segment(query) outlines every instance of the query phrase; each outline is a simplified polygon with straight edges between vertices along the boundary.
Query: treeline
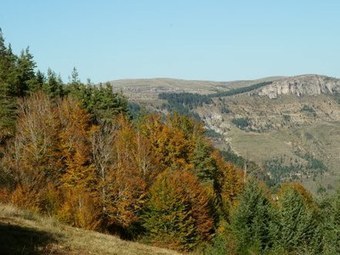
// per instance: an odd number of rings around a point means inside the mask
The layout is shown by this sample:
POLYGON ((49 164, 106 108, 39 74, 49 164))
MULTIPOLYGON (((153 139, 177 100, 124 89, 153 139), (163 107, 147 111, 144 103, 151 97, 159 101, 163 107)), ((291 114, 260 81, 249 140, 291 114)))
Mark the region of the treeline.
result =
POLYGON ((202 95, 195 93, 189 93, 184 92, 180 93, 161 93, 158 95, 159 99, 167 100, 171 105, 176 104, 180 104, 189 107, 190 110, 199 106, 203 106, 203 104, 208 104, 212 103, 212 99, 207 95, 202 95))
POLYGON ((184 93, 161 93, 158 95, 159 99, 166 100, 167 100, 167 103, 164 103, 162 107, 168 111, 169 112, 176 112, 182 115, 188 116, 197 119, 195 120, 200 120, 200 116, 196 113, 192 111, 195 107, 203 106, 203 104, 208 104, 212 103, 212 99, 207 95, 202 95, 195 93, 188 93, 182 92, 184 93))
POLYGON ((249 92, 256 89, 272 84, 272 81, 267 81, 269 82, 264 82, 258 83, 245 87, 238 88, 232 89, 228 91, 211 94, 210 97, 224 97, 231 96, 244 93, 249 92))
POLYGON ((271 81, 267 82, 263 82, 251 85, 251 86, 232 89, 228 91, 215 93, 207 95, 203 95, 195 93, 189 93, 185 92, 179 93, 161 93, 158 95, 159 99, 167 100, 167 104, 163 106, 170 111, 174 110, 180 113, 187 115, 193 115, 192 110, 195 108, 203 106, 205 104, 209 104, 213 103, 212 98, 220 97, 224 97, 231 96, 248 92, 262 87, 268 85, 272 83, 271 81))
POLYGON ((23 98, 39 91, 45 93, 51 98, 61 98, 70 96, 79 100, 83 108, 85 108, 97 122, 101 122, 111 118, 112 115, 122 112, 126 113, 129 107, 126 99, 121 93, 114 93, 110 84, 95 86, 89 82, 86 84, 81 83, 76 68, 73 69, 69 82, 65 84, 59 76, 49 68, 46 75, 39 71, 35 71, 36 67, 33 57, 28 48, 24 50, 18 55, 13 53, 10 45, 6 46, 5 41, 0 28, 0 144, 4 144, 6 140, 14 135, 15 131, 15 123, 17 115, 17 99, 23 98))
MULTIPOLYGON (((206 138, 202 124, 190 118, 177 114, 162 115, 148 114, 133 118, 126 99, 122 95, 113 93, 109 86, 97 87, 80 83, 75 69, 69 83, 65 85, 51 70, 46 78, 35 70, 35 63, 30 56, 30 77, 19 80, 19 56, 14 55, 2 40, 0 75, 0 87, 5 94, 1 94, 1 116, 2 152, 0 160, 0 200, 53 216, 70 225, 119 235, 125 238, 182 251, 198 251, 208 254, 338 254, 339 246, 340 193, 320 201, 316 200, 301 186, 293 184, 285 185, 275 191, 271 191, 225 160, 206 138)), ((30 53, 26 50, 23 55, 30 53)))

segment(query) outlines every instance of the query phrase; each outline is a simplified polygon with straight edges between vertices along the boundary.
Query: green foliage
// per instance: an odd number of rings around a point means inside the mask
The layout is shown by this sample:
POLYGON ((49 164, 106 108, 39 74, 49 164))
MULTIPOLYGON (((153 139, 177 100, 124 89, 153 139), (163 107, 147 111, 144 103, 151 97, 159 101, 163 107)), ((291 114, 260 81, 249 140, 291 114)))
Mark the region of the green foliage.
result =
POLYGON ((58 77, 55 72, 48 68, 46 84, 45 82, 42 87, 44 92, 52 98, 61 97, 64 95, 63 83, 59 75, 58 77))
POLYGON ((210 104, 212 103, 212 99, 207 95, 202 95, 194 93, 160 93, 158 97, 159 97, 159 99, 167 100, 170 105, 182 105, 187 106, 190 110, 199 106, 203 106, 203 104, 210 104))
POLYGON ((233 151, 230 150, 226 151, 222 151, 221 154, 225 160, 231 163, 241 169, 242 169, 246 168, 247 172, 247 176, 251 176, 256 178, 257 179, 266 182, 268 185, 269 178, 267 173, 257 164, 253 161, 251 161, 247 160, 241 156, 236 154, 233 151))
POLYGON ((265 164, 265 168, 270 174, 270 180, 266 183, 272 186, 276 185, 284 181, 292 181, 300 179, 302 175, 309 177, 313 177, 321 174, 328 170, 323 162, 312 155, 309 154, 295 153, 300 157, 306 161, 306 163, 291 162, 287 162, 287 158, 283 157, 270 159, 265 164))
POLYGON ((310 106, 306 105, 304 105, 301 109, 300 111, 308 114, 314 116, 316 116, 316 112, 314 108, 310 106))
POLYGON ((147 203, 145 212, 143 216, 144 220, 144 225, 151 241, 152 242, 160 245, 178 249, 191 250, 205 240, 209 240, 212 232, 213 222, 210 214, 209 203, 209 198, 207 193, 199 183, 197 179, 188 172, 176 170, 178 171, 165 172, 159 176, 151 188, 149 194, 149 200, 147 203))
POLYGON ((81 102, 83 107, 90 113, 91 113, 94 121, 98 123, 102 123, 111 122, 113 118, 121 113, 126 114, 128 113, 128 103, 126 98, 120 93, 114 93, 112 87, 109 83, 103 86, 103 85, 96 86, 90 85, 84 85, 74 81, 67 88, 69 95, 70 95, 76 98, 81 102))
POLYGON ((195 148, 193 152, 191 161, 194 165, 194 171, 196 175, 201 181, 202 182, 206 182, 214 184, 217 180, 217 173, 218 171, 215 160, 211 157, 212 151, 213 151, 212 147, 208 145, 205 141, 199 140, 196 143, 195 148))
POLYGON ((15 71, 16 65, 16 56, 12 53, 11 48, 7 48, 1 30, 0 31, 0 144, 2 143, 9 137, 14 134, 16 104, 14 96, 15 96, 15 89, 13 84, 16 83, 16 75, 15 71))
POLYGON ((203 106, 203 104, 210 104, 212 103, 212 99, 207 95, 202 95, 194 93, 160 93, 158 97, 159 97, 159 99, 167 100, 168 103, 163 105, 169 112, 177 112, 177 113, 195 118, 196 120, 200 120, 200 118, 198 114, 191 111, 193 109, 199 106, 203 106))
POLYGON ((256 89, 269 85, 273 82, 270 81, 268 82, 264 82, 251 85, 251 86, 239 88, 229 90, 229 91, 212 94, 211 93, 210 97, 226 97, 235 95, 244 93, 249 92, 256 89))
MULTIPOLYGON (((217 98, 231 96, 252 91, 261 87, 271 84, 273 82, 263 82, 246 87, 242 88, 233 89, 225 92, 216 93, 208 95, 202 95, 195 93, 159 93, 159 99, 167 100, 167 104, 162 105, 170 112, 177 112, 180 114, 190 116, 200 121, 199 115, 191 111, 195 108, 203 106, 205 104, 213 104, 213 98, 217 98)), ((229 109, 225 108, 222 108, 222 113, 229 113, 229 109)))
POLYGON ((279 211, 275 219, 272 223, 273 234, 275 242, 275 246, 280 247, 287 252, 298 251, 302 249, 307 249, 312 254, 320 254, 322 250, 321 243, 322 238, 321 229, 318 223, 318 215, 313 206, 313 204, 309 204, 307 199, 296 189, 292 188, 285 189, 279 199, 279 211))
POLYGON ((323 246, 323 254, 329 255, 336 254, 340 254, 340 188, 339 186, 335 194, 327 196, 321 201, 320 206, 322 210, 322 226, 323 238, 322 242, 323 246))
POLYGON ((242 129, 246 129, 251 123, 249 118, 247 118, 241 117, 243 118, 236 118, 232 120, 232 123, 236 125, 238 128, 242 129))
POLYGON ((270 223, 273 216, 270 202, 262 188, 254 181, 252 180, 247 183, 243 192, 239 200, 239 203, 232 216, 231 223, 232 228, 236 236, 239 254, 247 254, 251 251, 255 251, 259 253, 262 253, 269 249, 272 245, 272 241, 270 237, 270 223))

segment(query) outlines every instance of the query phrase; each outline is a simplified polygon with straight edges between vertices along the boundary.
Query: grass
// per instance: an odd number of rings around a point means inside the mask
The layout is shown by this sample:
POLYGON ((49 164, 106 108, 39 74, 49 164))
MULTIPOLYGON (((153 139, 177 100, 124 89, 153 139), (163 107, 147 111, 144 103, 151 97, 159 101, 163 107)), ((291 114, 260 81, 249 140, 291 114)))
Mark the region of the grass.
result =
POLYGON ((68 226, 62 224, 53 218, 39 215, 31 212, 19 209, 11 205, 4 204, 0 204, 0 254, 37 254, 35 255, 44 254, 75 254, 85 254, 83 255, 94 254, 140 255, 155 254, 180 254, 174 251, 159 248, 122 240, 114 236, 100 233, 92 231, 75 228, 68 226))

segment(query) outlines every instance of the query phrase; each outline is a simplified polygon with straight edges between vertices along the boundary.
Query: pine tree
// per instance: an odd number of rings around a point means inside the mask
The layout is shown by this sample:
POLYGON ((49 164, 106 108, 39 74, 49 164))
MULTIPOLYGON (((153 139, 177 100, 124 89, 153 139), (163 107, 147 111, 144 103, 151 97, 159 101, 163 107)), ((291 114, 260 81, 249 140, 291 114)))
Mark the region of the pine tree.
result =
POLYGON ((61 78, 57 76, 55 72, 54 72, 50 69, 48 69, 47 74, 47 78, 46 83, 43 84, 43 91, 52 98, 60 97, 64 95, 63 86, 63 84, 61 78))
POLYGON ((231 222, 232 228, 235 234, 238 244, 238 250, 239 254, 248 254, 248 252, 257 252, 262 254, 271 247, 272 243, 270 239, 270 223, 272 219, 271 209, 271 205, 269 200, 263 189, 259 185, 256 181, 250 180, 246 185, 244 190, 240 197, 238 205, 233 213, 231 222))
POLYGON ((322 235, 315 203, 310 198, 310 197, 300 185, 292 185, 290 186, 283 186, 282 190, 279 193, 278 201, 279 205, 279 210, 278 217, 273 224, 275 243, 275 247, 280 247, 287 252, 300 251, 303 249, 307 249, 311 254, 320 254, 322 249, 321 244, 322 235))
POLYGON ((34 91, 37 86, 37 81, 34 69, 35 69, 36 65, 34 61, 33 62, 33 57, 29 51, 29 48, 26 48, 26 50, 21 52, 17 62, 17 74, 18 78, 16 87, 16 94, 18 97, 22 97, 26 95, 28 91, 34 91))
POLYGON ((16 108, 16 93, 15 85, 17 81, 16 68, 16 56, 12 52, 11 47, 6 47, 4 37, 0 28, 0 144, 3 144, 9 137, 13 136, 15 130, 16 108))

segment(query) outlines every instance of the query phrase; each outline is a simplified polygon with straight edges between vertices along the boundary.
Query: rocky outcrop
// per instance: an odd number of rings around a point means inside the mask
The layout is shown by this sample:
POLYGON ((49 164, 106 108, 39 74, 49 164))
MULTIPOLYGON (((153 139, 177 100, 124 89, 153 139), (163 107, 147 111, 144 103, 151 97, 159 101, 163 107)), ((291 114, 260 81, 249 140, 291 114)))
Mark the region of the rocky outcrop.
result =
POLYGON ((298 76, 286 78, 279 80, 275 81, 271 84, 261 88, 257 90, 252 93, 253 95, 266 96, 270 98, 277 98, 281 95, 292 95, 299 96, 310 95, 331 94, 340 93, 340 80, 332 78, 326 76, 312 75, 301 75, 303 76, 298 76))

